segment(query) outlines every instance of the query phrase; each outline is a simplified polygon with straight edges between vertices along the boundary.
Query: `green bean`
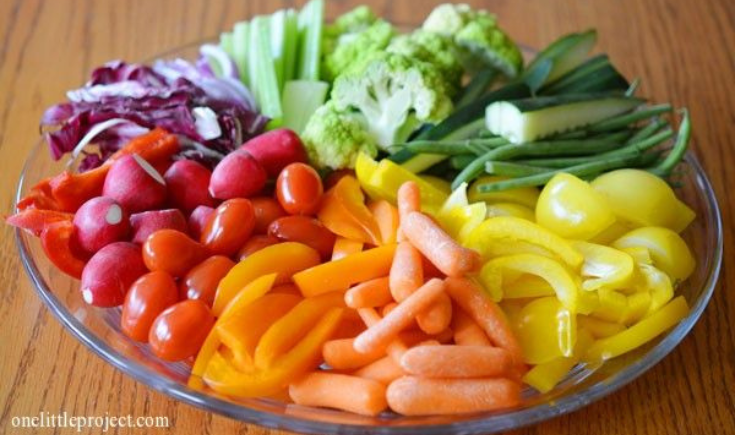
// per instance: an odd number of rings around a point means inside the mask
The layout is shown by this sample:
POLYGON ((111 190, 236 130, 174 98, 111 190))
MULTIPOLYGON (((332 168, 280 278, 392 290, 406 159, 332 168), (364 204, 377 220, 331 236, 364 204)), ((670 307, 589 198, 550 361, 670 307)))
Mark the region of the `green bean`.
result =
POLYGON ((661 104, 663 105, 652 106, 607 119, 594 124, 588 127, 587 130, 591 132, 602 132, 622 128, 638 121, 671 111, 673 107, 669 104, 661 104))
POLYGON ((548 172, 554 170, 554 168, 532 166, 509 162, 495 161, 486 162, 485 171, 489 174, 513 177, 523 177, 548 172))
POLYGON ((656 133, 663 126, 669 124, 658 117, 654 117, 649 124, 642 128, 629 139, 628 138, 627 144, 634 143, 645 139, 656 133))
POLYGON ((450 157, 449 162, 450 162, 450 166, 454 169, 462 170, 471 163, 478 157, 473 154, 461 154, 450 157))
POLYGON ((665 159, 649 171, 661 177, 668 177, 674 168, 681 160, 686 152, 691 136, 691 124, 688 110, 685 108, 680 111, 682 115, 682 120, 680 124, 675 143, 673 147, 665 159))
POLYGON ((551 171, 539 174, 488 183, 484 183, 477 186, 478 191, 483 193, 487 192, 498 191, 516 188, 542 185, 546 183, 557 174, 564 172, 580 177, 584 177, 601 172, 628 166, 636 157, 624 156, 605 159, 570 167, 551 171))
POLYGON ((640 78, 636 78, 630 85, 626 91, 625 94, 627 96, 634 96, 634 95, 637 90, 639 86, 641 81, 640 78))

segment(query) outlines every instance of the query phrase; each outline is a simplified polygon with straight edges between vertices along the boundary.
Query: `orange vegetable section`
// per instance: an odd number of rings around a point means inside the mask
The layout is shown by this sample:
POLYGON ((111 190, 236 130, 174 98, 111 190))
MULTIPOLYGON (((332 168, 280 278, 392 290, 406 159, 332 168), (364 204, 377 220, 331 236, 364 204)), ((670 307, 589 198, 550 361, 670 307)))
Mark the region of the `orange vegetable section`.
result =
POLYGON ((407 415, 451 414, 512 408, 520 402, 520 377, 526 371, 520 345, 499 307, 472 277, 480 267, 480 254, 455 242, 432 217, 421 212, 420 190, 412 182, 400 187, 397 207, 383 200, 367 203, 358 183, 350 174, 342 176, 324 195, 317 215, 320 223, 337 236, 330 259, 303 243, 285 242, 263 247, 234 266, 218 285, 213 311, 221 316, 205 342, 193 368, 192 386, 201 386, 201 382, 219 393, 236 397, 277 396, 301 405, 331 408, 371 416, 388 410, 407 415))

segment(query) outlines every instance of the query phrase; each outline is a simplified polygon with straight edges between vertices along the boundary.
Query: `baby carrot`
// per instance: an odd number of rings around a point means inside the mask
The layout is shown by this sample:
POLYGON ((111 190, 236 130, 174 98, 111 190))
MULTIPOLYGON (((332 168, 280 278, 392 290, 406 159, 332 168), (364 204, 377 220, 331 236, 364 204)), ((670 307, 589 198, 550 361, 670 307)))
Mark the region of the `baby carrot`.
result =
POLYGON ((424 283, 422 257, 420 252, 411 244, 407 242, 402 242, 398 244, 395 252, 389 275, 390 291, 394 299, 399 302, 404 300, 424 283))
POLYGON ((390 408, 398 413, 409 416, 420 415, 446 415, 494 410, 513 407, 520 403, 520 385, 508 379, 500 378, 476 379, 432 379, 409 376, 405 376, 392 382, 387 388, 387 400, 390 408))
POLYGON ((481 263, 480 253, 461 246, 455 241, 428 216, 419 212, 411 212, 402 222, 401 227, 408 240, 443 273, 448 276, 458 277, 477 270, 481 263))
POLYGON ((397 208, 385 200, 377 200, 369 203, 368 207, 375 219, 379 228, 383 245, 384 244, 388 244, 395 243, 399 224, 399 214, 397 208))
POLYGON ((454 340, 455 344, 465 346, 491 346, 491 343, 486 334, 473 319, 462 310, 457 308, 453 313, 452 326, 454 334, 454 340))
MULTIPOLYGON (((403 339, 399 336, 394 339, 387 345, 385 351, 398 365, 403 354, 407 350, 407 346, 403 339)), ((363 308, 357 310, 358 314, 368 328, 375 326, 381 321, 381 318, 373 308, 363 308)))
POLYGON ((399 216, 399 220, 400 224, 398 228, 397 237, 397 241, 400 242, 405 241, 405 235, 402 229, 405 220, 409 213, 414 212, 420 212, 421 208, 420 195, 420 191, 418 185, 412 181, 407 181, 401 185, 397 192, 397 201, 399 216))
POLYGON ((360 414, 373 416, 378 414, 387 408, 385 387, 382 383, 369 379, 341 374, 318 372, 313 372, 289 386, 289 394, 292 400, 297 404, 308 406, 328 407, 352 412, 360 414))
POLYGON ((383 317, 384 317, 399 305, 398 304, 397 302, 390 302, 383 306, 381 313, 383 317))
POLYGON ((356 350, 365 353, 369 352, 376 348, 383 349, 396 337, 399 332, 407 327, 413 320, 417 314, 425 309, 437 299, 444 292, 444 281, 437 279, 432 279, 417 290, 401 303, 385 317, 373 325, 356 337, 354 344, 356 350))
POLYGON ((446 291, 454 302, 471 316, 485 332, 493 344, 506 350, 510 353, 514 363, 520 367, 523 363, 523 359, 521 347, 517 339, 513 333, 504 314, 499 306, 475 283, 471 280, 466 278, 446 278, 446 291))
POLYGON ((363 378, 374 380, 386 385, 406 374, 391 356, 386 356, 365 366, 354 372, 354 375, 363 378))
POLYGON ((385 356, 385 352, 381 351, 366 353, 361 353, 356 351, 353 346, 354 338, 345 338, 327 341, 322 348, 322 352, 324 360, 330 366, 335 369, 357 369, 374 362, 385 356))
POLYGON ((428 334, 437 334, 445 330, 450 324, 452 316, 452 304, 450 298, 445 294, 438 297, 427 309, 418 314, 416 319, 419 327, 428 334))
POLYGON ((495 377, 510 374, 513 367, 510 355, 505 349, 483 346, 436 345, 438 346, 417 346, 406 351, 401 358, 401 367, 409 374, 429 378, 470 378, 495 377))
POLYGON ((389 288, 389 277, 384 277, 366 281, 351 288, 345 293, 345 302, 348 307, 357 309, 358 308, 375 307, 382 306, 393 301, 389 288))

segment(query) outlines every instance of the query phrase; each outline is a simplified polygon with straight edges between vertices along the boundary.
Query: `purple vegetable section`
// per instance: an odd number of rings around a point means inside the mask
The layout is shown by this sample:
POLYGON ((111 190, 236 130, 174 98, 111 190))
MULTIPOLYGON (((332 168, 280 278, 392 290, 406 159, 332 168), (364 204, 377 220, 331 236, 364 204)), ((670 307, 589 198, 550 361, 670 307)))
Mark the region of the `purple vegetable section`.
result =
POLYGON ((181 59, 158 61, 152 66, 113 61, 94 70, 88 83, 84 87, 67 92, 68 101, 51 107, 43 114, 41 125, 53 158, 57 160, 74 149, 81 139, 97 124, 115 118, 125 119, 131 122, 115 125, 99 133, 92 142, 99 146, 96 152, 83 151, 84 157, 78 169, 85 170, 98 166, 126 142, 149 129, 160 127, 181 136, 185 145, 181 156, 199 161, 211 167, 225 155, 234 150, 245 141, 262 132, 268 119, 257 112, 250 93, 235 77, 214 77, 209 66, 200 61, 197 65, 181 59), (214 112, 221 131, 219 137, 206 140, 198 133, 196 119, 192 111, 198 107, 206 107, 214 112))

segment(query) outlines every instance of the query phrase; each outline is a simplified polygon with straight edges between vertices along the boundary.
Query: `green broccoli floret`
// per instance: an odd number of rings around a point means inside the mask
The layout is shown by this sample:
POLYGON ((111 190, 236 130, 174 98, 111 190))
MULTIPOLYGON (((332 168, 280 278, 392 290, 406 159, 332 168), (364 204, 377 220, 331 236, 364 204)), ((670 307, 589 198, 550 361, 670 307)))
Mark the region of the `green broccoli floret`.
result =
POLYGON ((377 141, 379 147, 384 150, 394 144, 404 142, 421 123, 431 122, 436 123, 447 117, 452 109, 452 104, 445 81, 437 68, 431 64, 396 53, 383 52, 376 55, 361 68, 353 68, 339 76, 335 82, 331 95, 332 100, 338 109, 360 112, 364 117, 369 131, 377 141))
POLYGON ((451 38, 444 35, 419 29, 409 34, 397 36, 393 39, 388 47, 387 51, 400 54, 427 62, 438 68, 447 83, 450 96, 455 95, 461 85, 463 70, 462 66, 458 59, 457 50, 451 38))
POLYGON ((341 73, 356 63, 361 62, 372 55, 386 48, 395 34, 393 26, 384 20, 379 20, 367 6, 360 6, 340 17, 331 25, 327 26, 325 30, 322 44, 324 56, 322 66, 322 78, 331 82, 341 73))
POLYGON ((425 20, 422 27, 425 31, 437 33, 451 37, 459 49, 460 59, 465 69, 471 72, 475 72, 485 67, 495 68, 510 78, 516 77, 522 70, 523 62, 520 50, 510 37, 498 27, 495 16, 483 10, 476 11, 466 4, 443 4, 436 7, 425 20))
POLYGON ((320 168, 326 168, 337 169, 354 167, 356 158, 361 151, 373 157, 377 156, 378 151, 377 144, 366 128, 366 121, 360 114, 338 110, 331 101, 323 105, 312 115, 301 136, 310 160, 312 164, 320 168))

